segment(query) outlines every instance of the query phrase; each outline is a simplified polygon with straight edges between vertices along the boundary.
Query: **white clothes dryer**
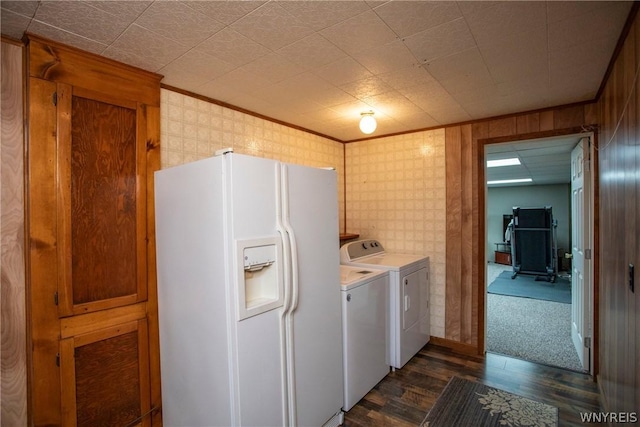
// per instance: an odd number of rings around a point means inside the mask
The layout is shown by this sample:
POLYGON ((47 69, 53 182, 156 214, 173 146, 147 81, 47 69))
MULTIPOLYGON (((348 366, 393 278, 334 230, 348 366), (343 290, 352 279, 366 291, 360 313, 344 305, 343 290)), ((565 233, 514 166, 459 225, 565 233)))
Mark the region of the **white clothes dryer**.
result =
POLYGON ((369 239, 350 242, 343 245, 340 250, 341 264, 366 268, 381 269, 389 271, 389 299, 390 355, 391 367, 401 369, 430 339, 429 284, 429 257, 407 254, 387 253, 380 242, 374 239, 369 239))
POLYGON ((389 286, 389 273, 385 270, 373 269, 341 265, 342 314, 343 318, 343 333, 344 411, 348 411, 360 400, 380 381, 390 372, 389 354, 389 306, 388 302, 389 286))

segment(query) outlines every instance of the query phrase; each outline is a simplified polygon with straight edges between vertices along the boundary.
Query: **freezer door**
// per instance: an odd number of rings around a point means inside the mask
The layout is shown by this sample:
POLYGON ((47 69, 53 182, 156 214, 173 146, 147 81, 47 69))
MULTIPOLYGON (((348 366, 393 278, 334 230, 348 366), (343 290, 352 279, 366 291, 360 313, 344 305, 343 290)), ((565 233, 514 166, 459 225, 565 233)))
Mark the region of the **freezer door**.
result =
POLYGON ((225 188, 227 236, 227 262, 230 273, 228 283, 230 289, 233 320, 230 325, 231 378, 235 394, 236 418, 234 425, 251 426, 259 425, 276 426, 287 424, 284 336, 282 317, 283 284, 280 272, 283 262, 276 221, 277 202, 276 195, 278 182, 276 172, 280 164, 272 160, 228 153, 225 157, 225 188))
POLYGON ((296 309, 293 314, 293 327, 295 379, 296 423, 300 426, 320 426, 341 410, 343 402, 342 339, 341 297, 339 247, 337 184, 336 171, 312 168, 295 165, 286 165, 288 180, 287 191, 290 223, 294 231, 297 250, 299 294, 296 309))

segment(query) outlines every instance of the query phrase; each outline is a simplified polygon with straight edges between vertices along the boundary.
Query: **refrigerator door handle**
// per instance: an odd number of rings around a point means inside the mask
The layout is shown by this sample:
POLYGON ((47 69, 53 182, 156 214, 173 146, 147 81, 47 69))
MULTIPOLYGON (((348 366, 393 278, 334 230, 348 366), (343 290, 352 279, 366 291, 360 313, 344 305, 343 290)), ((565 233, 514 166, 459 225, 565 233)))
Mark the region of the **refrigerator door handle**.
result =
POLYGON ((291 255, 290 241, 283 220, 282 185, 281 168, 278 163, 276 166, 276 228, 282 240, 283 276, 284 295, 282 309, 280 312, 280 323, 281 369, 284 375, 281 384, 283 399, 283 425, 291 425, 290 416, 292 410, 290 402, 290 365, 289 360, 292 360, 289 351, 291 338, 288 324, 290 315, 292 282, 291 273, 291 255))
POLYGON ((288 385, 289 427, 295 427, 297 424, 297 412, 295 370, 295 358, 293 340, 293 331, 294 327, 293 318, 293 313, 297 307, 298 301, 298 282, 297 249, 293 229, 289 221, 288 177, 287 165, 281 164, 280 168, 279 204, 281 208, 281 218, 286 237, 288 252, 286 257, 290 262, 290 268, 288 272, 291 295, 288 308, 285 315, 287 343, 287 358, 288 362, 287 367, 288 385))

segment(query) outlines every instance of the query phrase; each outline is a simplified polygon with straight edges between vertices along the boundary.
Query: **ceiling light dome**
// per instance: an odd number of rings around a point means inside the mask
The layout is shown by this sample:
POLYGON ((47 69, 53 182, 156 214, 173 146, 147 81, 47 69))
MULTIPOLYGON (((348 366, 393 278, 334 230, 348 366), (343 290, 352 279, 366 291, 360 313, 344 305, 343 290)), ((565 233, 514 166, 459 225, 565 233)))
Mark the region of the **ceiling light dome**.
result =
POLYGON ((374 113, 372 110, 367 112, 362 112, 361 115, 362 117, 360 121, 359 126, 361 131, 366 134, 370 134, 374 132, 377 127, 377 123, 374 117, 373 118, 374 113))

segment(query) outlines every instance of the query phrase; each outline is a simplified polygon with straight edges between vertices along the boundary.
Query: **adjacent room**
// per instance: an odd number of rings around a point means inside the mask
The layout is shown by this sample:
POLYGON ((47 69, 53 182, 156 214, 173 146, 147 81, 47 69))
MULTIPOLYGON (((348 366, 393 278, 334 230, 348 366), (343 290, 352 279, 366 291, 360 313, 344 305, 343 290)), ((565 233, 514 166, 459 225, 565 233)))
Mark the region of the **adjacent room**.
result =
MULTIPOLYGON (((487 145, 487 342, 487 351, 578 371, 589 371, 588 358, 586 366, 572 340, 572 314, 585 312, 590 313, 592 308, 572 310, 572 256, 573 241, 572 172, 572 153, 584 137, 578 135, 568 137, 487 145), (514 232, 514 214, 521 222, 514 232), (515 241, 518 236, 522 236, 517 245, 515 241)), ((584 301, 575 301, 579 305, 584 305, 584 301)))
POLYGON ((2 312, 0 424, 10 426, 230 426, 253 425, 298 426, 578 425, 637 421, 640 404, 640 293, 635 287, 640 219, 639 186, 640 33, 637 1, 442 1, 294 0, 110 1, 0 0, 2 90, 0 151, 2 312), (517 159, 520 165, 489 167, 488 162, 517 159))

